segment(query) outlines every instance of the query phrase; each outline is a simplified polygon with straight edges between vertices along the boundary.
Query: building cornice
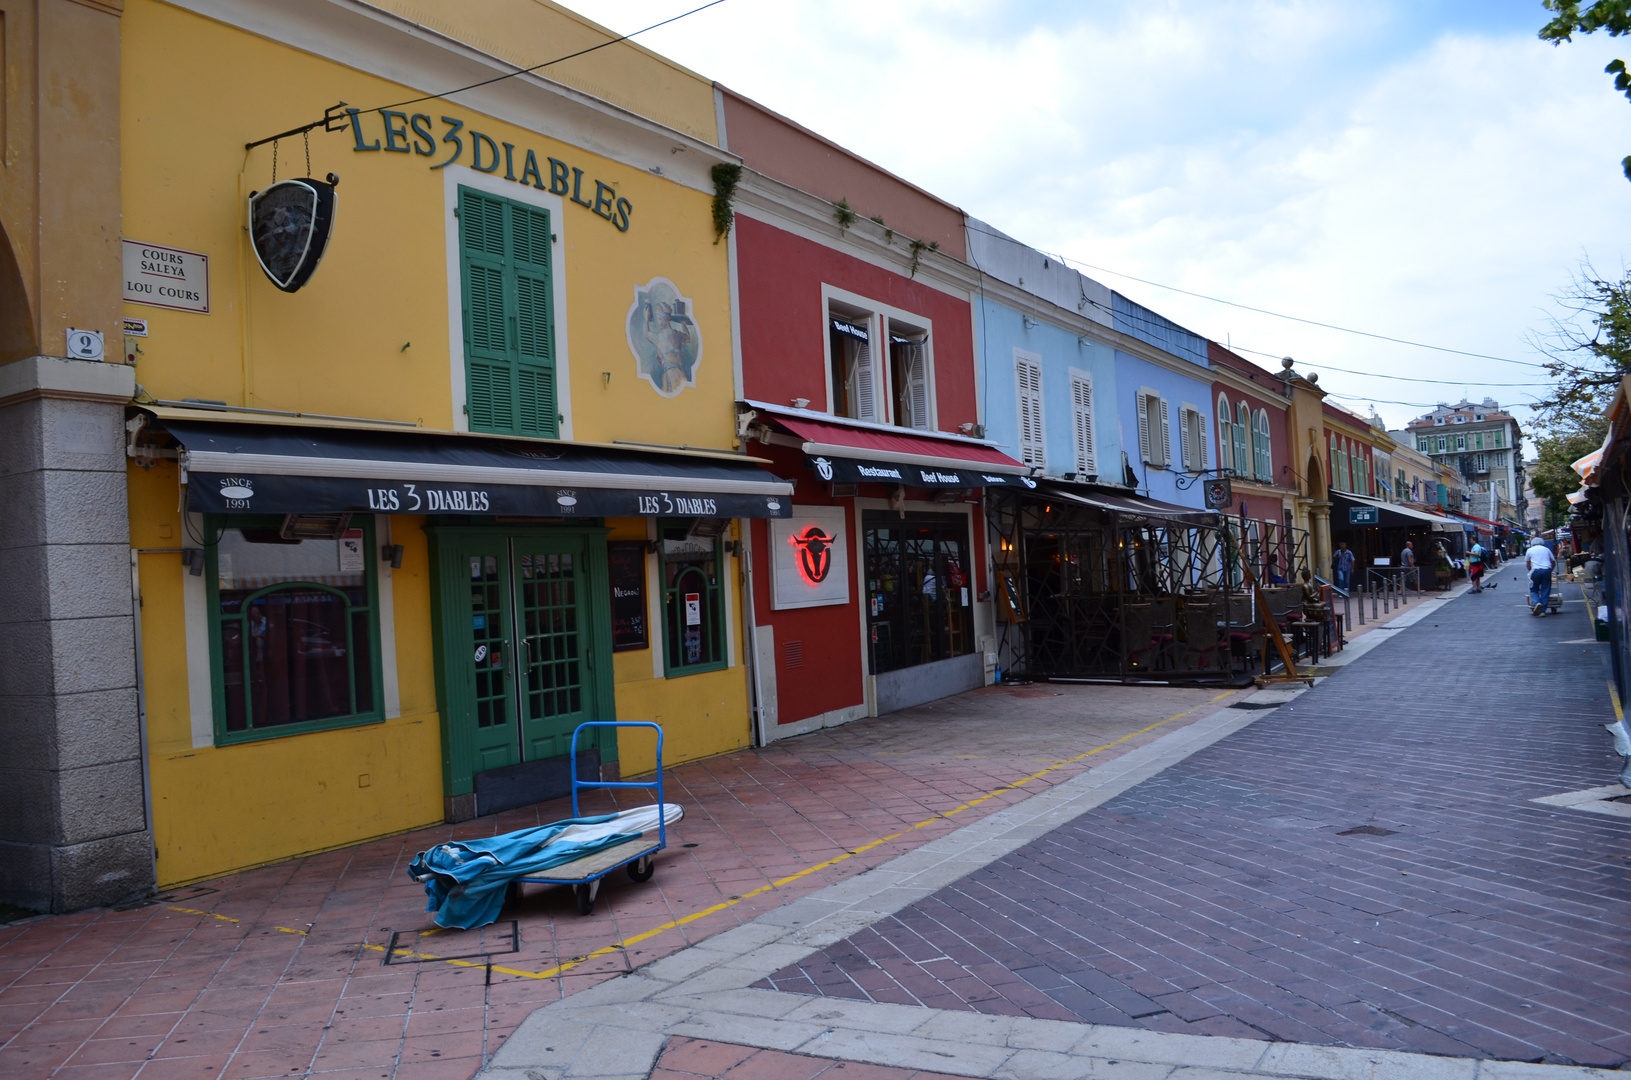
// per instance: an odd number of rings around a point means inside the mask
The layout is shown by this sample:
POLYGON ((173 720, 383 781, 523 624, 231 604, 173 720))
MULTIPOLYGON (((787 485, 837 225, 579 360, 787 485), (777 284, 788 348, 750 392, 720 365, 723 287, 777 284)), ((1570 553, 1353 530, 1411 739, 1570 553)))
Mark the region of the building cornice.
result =
MULTIPOLYGON (((173 6, 419 92, 433 94, 515 72, 515 65, 433 29, 358 0, 280 0, 275 5, 256 0, 164 0, 173 6)), ((532 72, 460 93, 448 107, 462 107, 656 175, 680 185, 710 194, 714 191, 710 170, 715 163, 739 160, 709 142, 532 72)), ((268 132, 244 132, 247 142, 268 132)))

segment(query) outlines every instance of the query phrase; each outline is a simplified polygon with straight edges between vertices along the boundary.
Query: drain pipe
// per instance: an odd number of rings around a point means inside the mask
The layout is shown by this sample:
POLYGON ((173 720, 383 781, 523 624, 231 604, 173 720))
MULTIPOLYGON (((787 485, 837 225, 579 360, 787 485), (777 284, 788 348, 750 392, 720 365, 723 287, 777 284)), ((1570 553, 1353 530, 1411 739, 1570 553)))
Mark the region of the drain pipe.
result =
POLYGON ((750 728, 754 747, 765 747, 768 741, 764 720, 763 689, 757 645, 756 607, 754 587, 752 529, 752 519, 743 518, 741 522, 740 555, 743 571, 744 618, 743 623, 746 637, 744 659, 748 665, 750 702, 750 728))

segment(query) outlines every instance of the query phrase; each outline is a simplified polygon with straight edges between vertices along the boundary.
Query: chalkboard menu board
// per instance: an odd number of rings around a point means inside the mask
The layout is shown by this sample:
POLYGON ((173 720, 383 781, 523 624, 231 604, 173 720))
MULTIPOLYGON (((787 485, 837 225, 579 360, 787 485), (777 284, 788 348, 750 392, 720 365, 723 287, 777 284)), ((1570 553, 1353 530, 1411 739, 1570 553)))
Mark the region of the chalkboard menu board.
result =
POLYGON ((646 544, 642 542, 611 542, 609 546, 613 651, 621 651, 649 648, 649 638, 647 622, 648 612, 646 597, 646 544))

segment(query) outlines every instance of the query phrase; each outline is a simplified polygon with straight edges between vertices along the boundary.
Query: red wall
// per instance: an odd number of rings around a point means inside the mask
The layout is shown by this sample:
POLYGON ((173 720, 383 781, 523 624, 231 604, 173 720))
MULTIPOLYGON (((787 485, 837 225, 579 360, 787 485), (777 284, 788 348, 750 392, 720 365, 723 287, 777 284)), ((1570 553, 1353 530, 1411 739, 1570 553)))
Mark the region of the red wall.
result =
POLYGON ((808 398, 815 409, 823 408, 828 398, 825 361, 827 327, 821 288, 828 285, 931 319, 937 421, 942 431, 956 432, 960 424, 977 422, 971 306, 969 302, 738 213, 735 225, 744 388, 747 398, 785 406, 795 398, 808 398))
MULTIPOLYGON (((1235 410, 1241 400, 1247 401, 1254 417, 1259 410, 1267 410, 1269 419, 1273 481, 1275 487, 1290 488, 1295 486, 1293 475, 1285 470, 1291 448, 1285 400, 1245 391, 1221 382, 1214 382, 1212 387, 1211 412, 1216 412, 1217 398, 1221 394, 1227 398, 1231 408, 1230 423, 1234 424, 1236 417, 1235 410)), ((1219 463, 1223 461, 1221 449, 1215 444, 1221 433, 1214 422, 1212 460, 1219 463)), ((1236 471, 1242 471, 1237 462, 1236 471)))

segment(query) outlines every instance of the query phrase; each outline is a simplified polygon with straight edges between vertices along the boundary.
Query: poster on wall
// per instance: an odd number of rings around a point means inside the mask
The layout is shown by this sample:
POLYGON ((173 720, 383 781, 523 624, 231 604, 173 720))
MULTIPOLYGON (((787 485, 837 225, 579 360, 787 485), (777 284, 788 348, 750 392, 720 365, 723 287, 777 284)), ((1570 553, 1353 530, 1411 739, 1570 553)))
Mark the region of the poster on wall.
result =
POLYGON ((680 294, 678 287, 667 278, 657 276, 644 285, 634 287, 634 300, 626 319, 627 341, 636 361, 637 375, 648 380, 661 396, 673 398, 687 387, 694 387, 702 352, 701 331, 694 317, 694 300, 680 294))
POLYGON ((613 652, 649 648, 646 589, 647 547, 645 541, 613 542, 609 544, 609 574, 610 578, 613 652))
POLYGON ((772 573, 772 608, 788 609, 849 603, 848 538, 844 507, 794 507, 791 517, 769 521, 772 573))

